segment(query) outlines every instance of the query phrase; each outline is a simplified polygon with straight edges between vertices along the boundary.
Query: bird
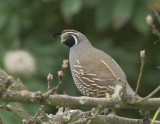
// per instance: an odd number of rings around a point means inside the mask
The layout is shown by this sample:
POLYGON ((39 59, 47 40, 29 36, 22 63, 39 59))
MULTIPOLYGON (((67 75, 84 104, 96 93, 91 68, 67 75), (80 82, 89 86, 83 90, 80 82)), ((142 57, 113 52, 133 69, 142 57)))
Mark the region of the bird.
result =
POLYGON ((78 31, 71 29, 66 29, 59 33, 61 38, 61 43, 65 44, 66 45, 70 48, 69 56, 69 60, 71 72, 74 82, 76 86, 83 95, 91 97, 104 98, 102 97, 111 98, 120 98, 124 97, 125 98, 134 96, 135 92, 134 91, 131 87, 128 82, 125 74, 121 68, 113 58, 106 53, 94 47, 85 35, 78 31))

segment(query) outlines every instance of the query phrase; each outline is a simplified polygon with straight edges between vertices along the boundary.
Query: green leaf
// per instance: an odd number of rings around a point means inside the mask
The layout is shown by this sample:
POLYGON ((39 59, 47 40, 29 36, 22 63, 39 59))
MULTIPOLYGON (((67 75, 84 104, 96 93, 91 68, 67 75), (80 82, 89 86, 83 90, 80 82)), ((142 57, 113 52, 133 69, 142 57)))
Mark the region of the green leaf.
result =
POLYGON ((123 0, 123 3, 121 0, 117 0, 117 3, 116 1, 115 6, 113 12, 113 27, 114 29, 118 29, 122 27, 130 18, 132 14, 135 1, 136 0, 123 0), (125 2, 125 7, 124 5, 125 2))
POLYGON ((82 1, 80 0, 64 0, 61 2, 61 6, 59 7, 61 7, 61 11, 63 15, 63 16, 67 17, 68 16, 72 16, 76 14, 81 10, 82 6, 82 1))

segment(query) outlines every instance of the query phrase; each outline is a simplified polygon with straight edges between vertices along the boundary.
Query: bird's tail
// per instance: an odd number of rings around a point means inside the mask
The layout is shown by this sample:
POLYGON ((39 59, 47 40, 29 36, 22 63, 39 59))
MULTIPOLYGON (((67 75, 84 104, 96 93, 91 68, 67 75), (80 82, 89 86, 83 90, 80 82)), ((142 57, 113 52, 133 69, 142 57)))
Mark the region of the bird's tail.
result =
POLYGON ((128 95, 134 96, 135 94, 135 92, 127 82, 126 89, 126 91, 128 95))

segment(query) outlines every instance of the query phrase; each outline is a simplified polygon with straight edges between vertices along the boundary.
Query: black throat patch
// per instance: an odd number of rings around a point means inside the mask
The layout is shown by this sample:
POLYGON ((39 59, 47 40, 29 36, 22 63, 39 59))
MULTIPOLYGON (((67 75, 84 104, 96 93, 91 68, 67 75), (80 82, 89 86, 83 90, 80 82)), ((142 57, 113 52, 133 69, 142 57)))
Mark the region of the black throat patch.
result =
POLYGON ((75 38, 73 36, 69 36, 64 42, 64 45, 65 43, 68 47, 72 48, 71 47, 75 45, 75 38))

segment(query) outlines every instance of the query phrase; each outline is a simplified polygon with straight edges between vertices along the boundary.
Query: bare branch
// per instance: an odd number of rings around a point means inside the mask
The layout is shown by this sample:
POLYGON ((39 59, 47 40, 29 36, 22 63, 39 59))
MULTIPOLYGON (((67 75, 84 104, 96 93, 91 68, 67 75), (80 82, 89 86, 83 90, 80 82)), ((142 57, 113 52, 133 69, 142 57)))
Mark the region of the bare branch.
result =
POLYGON ((0 84, 0 94, 7 90, 9 86, 13 83, 13 78, 10 76, 8 76, 6 81, 0 84))
POLYGON ((20 79, 18 79, 11 85, 14 87, 18 88, 18 90, 27 90, 26 86, 24 85, 20 79))
POLYGON ((152 33, 158 37, 159 39, 160 37, 160 33, 156 26, 153 24, 153 20, 151 15, 148 15, 146 18, 146 20, 147 24, 151 27, 152 33))
POLYGON ((62 79, 64 71, 64 68, 65 70, 68 66, 68 60, 64 59, 63 61, 62 68, 59 72, 58 70, 58 84, 55 89, 55 91, 56 93, 62 83, 62 79))
POLYGON ((0 69, 0 79, 7 79, 9 75, 8 75, 4 70, 0 69))
POLYGON ((93 119, 94 119, 98 116, 102 109, 102 106, 99 106, 99 108, 98 106, 90 119, 87 123, 87 124, 91 124, 93 119))
POLYGON ((44 112, 44 105, 42 105, 37 112, 33 117, 30 118, 32 119, 26 120, 22 120, 26 123, 24 124, 33 124, 37 121, 36 120, 40 115, 40 114, 44 112))
POLYGON ((15 103, 16 105, 19 109, 25 116, 28 120, 30 116, 27 112, 26 112, 20 103, 15 103))
POLYGON ((9 111, 19 118, 19 119, 23 120, 24 118, 16 111, 20 111, 16 109, 15 109, 10 105, 2 105, 1 104, 0 109, 3 109, 9 111))
POLYGON ((142 75, 144 65, 145 59, 145 50, 141 50, 143 51, 140 51, 141 65, 138 79, 137 84, 137 86, 135 92, 135 97, 137 95, 140 85, 140 83, 142 75))
MULTIPOLYGON (((56 87, 51 89, 50 88, 47 88, 51 90, 47 90, 49 91, 45 93, 45 95, 46 97, 50 95, 51 94, 52 94, 56 93, 62 83, 62 79, 64 71, 64 69, 68 67, 68 60, 64 59, 63 62, 62 67, 60 71, 58 71, 58 83, 56 87)), ((48 85, 50 85, 49 81, 48 84, 48 85)), ((49 86, 47 86, 49 87, 51 86, 49 86)))
POLYGON ((49 73, 47 77, 48 83, 48 92, 50 89, 50 84, 53 78, 53 75, 49 73))
MULTIPOLYGON (((60 112, 62 113, 57 113, 54 117, 54 122, 73 124, 80 124, 84 123, 85 124, 90 117, 91 119, 91 114, 90 116, 89 112, 84 112, 80 110, 69 110, 71 111, 60 112)), ((93 123, 96 124, 100 124, 98 123, 103 124, 144 124, 146 122, 150 122, 150 119, 134 119, 122 117, 112 114, 108 114, 110 115, 99 115, 92 119, 92 120, 91 124, 93 123)), ((156 121, 155 124, 160 124, 160 121, 156 121)))
POLYGON ((115 99, 97 98, 93 98, 84 96, 82 97, 73 97, 65 95, 50 95, 47 97, 42 93, 40 91, 36 92, 22 91, 12 91, 8 90, 4 92, 3 93, 1 98, 5 101, 8 102, 13 102, 28 103, 41 104, 53 106, 59 106, 73 108, 95 108, 99 106, 100 105, 104 107, 111 108, 140 108, 157 109, 160 105, 160 98, 151 98, 141 103, 132 104, 122 103, 124 102, 117 100, 119 99, 115 99))
POLYGON ((159 85, 156 89, 147 96, 143 98, 141 98, 137 101, 139 102, 141 102, 145 101, 153 96, 159 91, 160 91, 160 87, 159 85))

